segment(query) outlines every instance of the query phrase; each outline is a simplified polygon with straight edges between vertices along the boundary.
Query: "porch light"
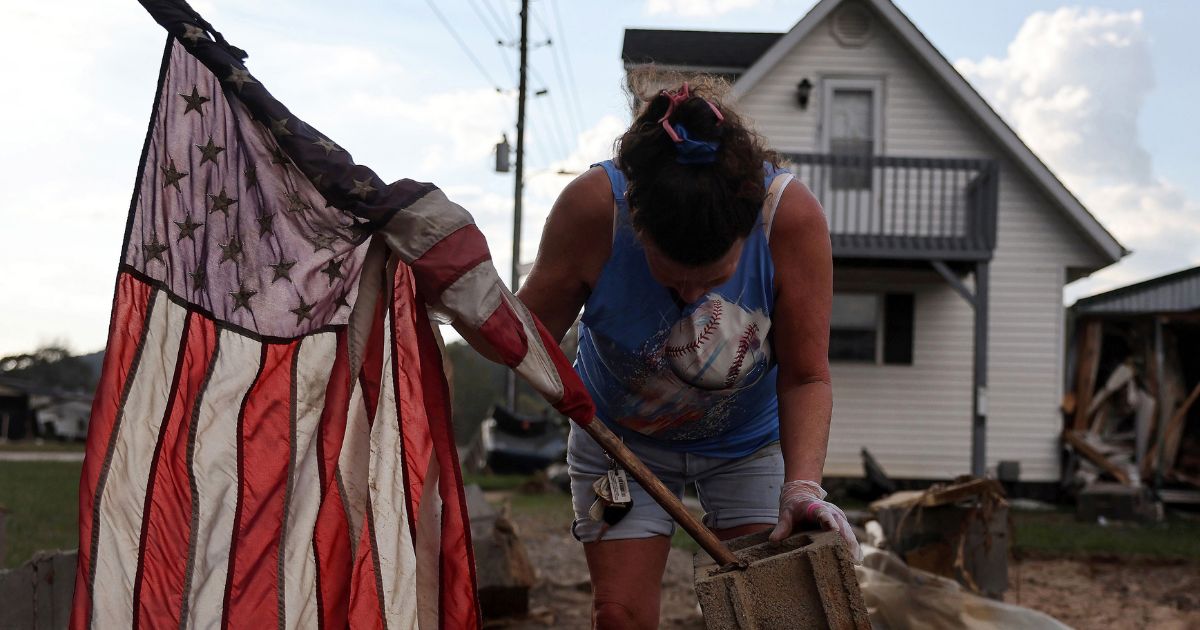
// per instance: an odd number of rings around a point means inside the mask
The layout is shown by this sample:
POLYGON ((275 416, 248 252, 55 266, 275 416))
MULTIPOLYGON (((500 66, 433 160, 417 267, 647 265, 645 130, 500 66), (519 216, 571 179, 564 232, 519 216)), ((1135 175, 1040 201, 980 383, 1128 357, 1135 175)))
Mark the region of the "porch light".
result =
POLYGON ((798 104, 801 110, 806 110, 813 85, 806 77, 798 83, 796 95, 798 104))

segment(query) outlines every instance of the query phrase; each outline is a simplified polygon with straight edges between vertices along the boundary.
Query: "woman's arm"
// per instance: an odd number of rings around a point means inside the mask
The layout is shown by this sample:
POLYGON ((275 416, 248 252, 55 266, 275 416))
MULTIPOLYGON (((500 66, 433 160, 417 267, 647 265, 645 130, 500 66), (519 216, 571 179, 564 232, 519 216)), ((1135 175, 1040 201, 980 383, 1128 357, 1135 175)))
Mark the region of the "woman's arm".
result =
POLYGON ((770 242, 776 273, 776 304, 772 319, 773 348, 779 365, 777 390, 779 402, 781 445, 785 460, 785 481, 802 480, 820 481, 826 453, 832 407, 832 396, 828 359, 829 325, 832 296, 832 261, 830 241, 826 219, 819 203, 806 187, 793 181, 786 188, 777 210, 770 242))
MULTIPOLYGON (((517 294, 522 301, 542 323, 556 340, 560 341, 570 328, 591 291, 611 251, 614 203, 609 181, 603 169, 598 167, 589 170, 568 184, 553 205, 546 222, 533 268, 517 294)), ((456 325, 456 330, 477 350, 490 359, 498 360, 489 345, 477 332, 456 325)))

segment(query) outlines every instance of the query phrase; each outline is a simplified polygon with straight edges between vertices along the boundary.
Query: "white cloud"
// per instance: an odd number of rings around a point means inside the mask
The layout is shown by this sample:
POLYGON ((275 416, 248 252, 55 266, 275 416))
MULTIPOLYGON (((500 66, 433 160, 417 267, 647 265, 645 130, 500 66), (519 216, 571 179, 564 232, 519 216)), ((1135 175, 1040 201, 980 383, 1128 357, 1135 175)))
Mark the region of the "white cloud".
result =
POLYGON ((724 14, 736 10, 754 8, 761 4, 763 0, 647 0, 646 11, 652 15, 660 15, 667 14, 688 17, 711 17, 724 14))
POLYGON ((1039 12, 1028 17, 1003 58, 987 57, 979 61, 961 60, 955 64, 1101 222, 1134 254, 1068 289, 1071 299, 1170 271, 1200 262, 1200 201, 1188 197, 1180 187, 1155 174, 1151 157, 1140 141, 1137 122, 1147 95, 1155 86, 1148 38, 1140 11, 1123 12, 1098 9, 1063 8, 1051 13, 1039 12))

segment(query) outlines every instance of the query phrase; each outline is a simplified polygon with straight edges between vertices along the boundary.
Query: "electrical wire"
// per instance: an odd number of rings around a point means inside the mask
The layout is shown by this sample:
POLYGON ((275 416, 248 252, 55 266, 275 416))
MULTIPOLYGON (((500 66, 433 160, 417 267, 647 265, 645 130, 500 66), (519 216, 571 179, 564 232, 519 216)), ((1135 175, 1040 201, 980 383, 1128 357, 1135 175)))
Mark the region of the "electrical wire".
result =
MULTIPOLYGON (((553 130, 559 142, 562 153, 562 157, 566 158, 569 154, 573 145, 568 127, 564 124, 559 112, 560 107, 555 107, 548 102, 550 99, 554 99, 555 95, 554 91, 548 90, 546 95, 534 99, 545 103, 543 109, 548 109, 552 111, 553 130)), ((537 81, 543 85, 547 85, 547 83, 538 70, 531 65, 529 68, 531 74, 537 81)))
POLYGON ((506 40, 502 33, 503 29, 502 25, 499 26, 499 32, 490 20, 486 19, 475 0, 466 0, 479 20, 493 38, 497 46, 501 47, 500 57, 508 74, 508 78, 512 78, 516 77, 516 71, 506 52, 503 48, 506 44, 506 40))
POLYGON ((497 92, 501 92, 502 90, 499 85, 488 73, 483 65, 466 44, 465 42, 451 24, 437 7, 433 0, 426 0, 426 3, 458 44, 460 48, 468 57, 488 83, 490 83, 497 92))
POLYGON ((567 40, 561 17, 561 12, 558 7, 559 2, 546 1, 551 7, 558 34, 556 41, 560 42, 561 46, 556 46, 556 50, 561 50, 566 71, 566 76, 570 82, 569 91, 575 106, 575 110, 581 131, 584 129, 583 121, 585 120, 578 86, 575 80, 575 74, 571 71, 574 66, 571 62, 567 40))

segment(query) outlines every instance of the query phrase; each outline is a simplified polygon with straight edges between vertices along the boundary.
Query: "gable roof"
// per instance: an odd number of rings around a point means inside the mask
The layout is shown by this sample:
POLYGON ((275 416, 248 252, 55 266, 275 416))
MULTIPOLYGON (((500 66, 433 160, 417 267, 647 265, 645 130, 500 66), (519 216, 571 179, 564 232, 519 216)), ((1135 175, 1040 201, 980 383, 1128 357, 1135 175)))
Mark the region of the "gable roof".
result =
MULTIPOLYGON (((1098 221, 986 102, 983 98, 904 14, 889 0, 857 0, 871 8, 886 21, 915 55, 998 143, 1012 156, 1014 160, 1105 256, 1111 265, 1129 252, 1098 221)), ((820 0, 791 30, 774 42, 734 83, 732 92, 735 99, 744 96, 768 74, 788 53, 845 0, 820 0)))
POLYGON ((1193 267, 1108 291, 1078 300, 1071 308, 1079 315, 1127 315, 1200 311, 1200 267, 1193 267))
POLYGON ((683 66, 707 69, 711 72, 740 72, 751 66, 785 34, 783 33, 727 32, 706 31, 631 29, 625 29, 621 58, 627 66, 649 63, 667 66, 683 66))

